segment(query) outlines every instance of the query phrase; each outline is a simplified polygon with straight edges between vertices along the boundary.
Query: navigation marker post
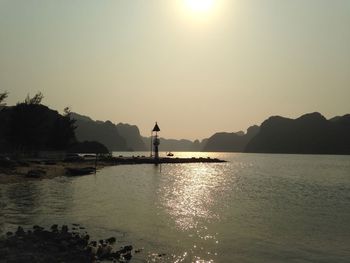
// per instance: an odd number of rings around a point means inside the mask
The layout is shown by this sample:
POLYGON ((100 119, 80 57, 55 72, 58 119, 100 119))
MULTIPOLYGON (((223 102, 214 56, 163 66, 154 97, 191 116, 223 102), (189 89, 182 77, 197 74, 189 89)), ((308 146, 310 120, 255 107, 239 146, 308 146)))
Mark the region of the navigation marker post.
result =
POLYGON ((160 129, 157 123, 158 122, 156 122, 154 127, 152 131, 152 136, 151 138, 153 142, 154 157, 154 161, 156 165, 159 163, 159 150, 158 148, 160 144, 160 140, 158 136, 158 132, 160 132, 160 129))

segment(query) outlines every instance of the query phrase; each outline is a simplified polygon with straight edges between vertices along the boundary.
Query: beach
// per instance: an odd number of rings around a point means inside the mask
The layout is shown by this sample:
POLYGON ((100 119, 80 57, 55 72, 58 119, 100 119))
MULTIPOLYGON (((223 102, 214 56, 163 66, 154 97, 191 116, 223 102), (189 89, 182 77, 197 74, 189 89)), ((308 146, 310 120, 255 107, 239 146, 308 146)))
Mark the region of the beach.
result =
MULTIPOLYGON (((67 168, 79 169, 87 167, 95 167, 95 161, 73 162, 67 162, 59 161, 51 162, 51 164, 45 164, 45 162, 38 161, 32 162, 25 162, 15 162, 13 167, 0 167, 0 183, 14 183, 26 180, 51 179, 58 176, 67 176, 67 168), (32 177, 28 177, 28 172, 33 171, 43 171, 37 178, 32 177)), ((96 168, 97 170, 112 164, 105 162, 99 162, 96 168)))

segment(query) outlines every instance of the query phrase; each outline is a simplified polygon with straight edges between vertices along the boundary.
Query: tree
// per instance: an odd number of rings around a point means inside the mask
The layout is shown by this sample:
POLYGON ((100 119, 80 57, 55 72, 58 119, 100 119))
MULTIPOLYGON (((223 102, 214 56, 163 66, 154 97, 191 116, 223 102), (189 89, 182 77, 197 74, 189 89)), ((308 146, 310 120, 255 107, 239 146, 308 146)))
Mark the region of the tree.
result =
POLYGON ((40 92, 39 92, 36 94, 31 98, 30 99, 29 93, 27 96, 24 102, 25 104, 30 105, 37 105, 41 104, 42 101, 44 97, 42 93, 40 92))
POLYGON ((6 92, 0 92, 0 152, 5 152, 9 150, 9 144, 7 140, 6 139, 6 135, 8 132, 8 128, 9 118, 7 113, 8 111, 9 110, 5 107, 6 103, 2 103, 8 96, 8 92, 4 91, 6 92))
POLYGON ((0 94, 0 105, 8 96, 8 92, 6 91, 1 93, 0 94))
MULTIPOLYGON (((33 97, 27 96, 24 102, 18 102, 15 106, 6 108, 0 112, 0 146, 3 150, 4 144, 8 149, 18 153, 22 153, 35 154, 39 151, 44 150, 67 150, 72 144, 76 143, 75 132, 76 127, 75 122, 71 117, 71 111, 67 106, 64 110, 64 114, 60 114, 56 111, 49 108, 41 103, 44 96, 40 91, 33 97)), ((7 92, 0 93, 0 98, 2 102, 7 96, 7 92)))
POLYGON ((51 121, 52 115, 47 107, 42 105, 36 104, 19 103, 11 109, 10 114, 9 137, 9 141, 13 147, 17 151, 24 152, 28 152, 28 153, 43 149, 45 145, 48 135, 50 131, 51 121))
POLYGON ((75 125, 76 120, 72 119, 71 116, 71 112, 69 107, 65 107, 67 108, 64 108, 64 112, 63 116, 59 115, 58 119, 57 117, 53 125, 53 128, 48 142, 48 146, 51 148, 61 150, 67 149, 71 144, 76 143, 75 130, 77 128, 75 125))
POLYGON ((65 107, 63 111, 64 111, 64 116, 70 116, 71 112, 71 111, 70 107, 66 106, 68 107, 65 107))

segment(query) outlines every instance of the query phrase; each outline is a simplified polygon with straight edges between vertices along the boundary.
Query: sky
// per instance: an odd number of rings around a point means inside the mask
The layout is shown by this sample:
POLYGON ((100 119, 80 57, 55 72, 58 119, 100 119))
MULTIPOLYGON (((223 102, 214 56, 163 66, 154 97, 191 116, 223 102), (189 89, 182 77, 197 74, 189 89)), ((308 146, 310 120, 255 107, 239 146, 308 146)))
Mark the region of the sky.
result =
POLYGON ((136 124, 144 136, 149 136, 155 121, 159 123, 162 137, 171 138, 203 139, 217 132, 235 132, 256 124, 260 125, 268 116, 277 115, 294 118, 305 113, 319 111, 328 118, 350 112, 350 0, 240 0, 55 0, 0 0, 0 92, 5 90, 9 92, 8 104, 13 104, 39 91, 45 95, 43 103, 61 112, 68 105, 73 111, 88 116, 94 119, 136 124))

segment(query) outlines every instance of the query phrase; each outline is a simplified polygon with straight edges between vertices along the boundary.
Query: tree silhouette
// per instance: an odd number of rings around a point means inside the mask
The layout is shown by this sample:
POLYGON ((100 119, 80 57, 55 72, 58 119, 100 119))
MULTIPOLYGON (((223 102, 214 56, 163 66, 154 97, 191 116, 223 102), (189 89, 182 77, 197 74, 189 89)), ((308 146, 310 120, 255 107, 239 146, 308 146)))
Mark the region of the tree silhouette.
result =
POLYGON ((70 107, 66 106, 68 107, 65 107, 63 111, 64 111, 64 116, 70 116, 71 112, 71 111, 70 107))
POLYGON ((9 150, 9 144, 7 140, 6 135, 8 132, 8 117, 7 110, 9 110, 5 107, 1 107, 6 105, 5 103, 1 103, 8 97, 8 92, 4 91, 6 92, 0 92, 0 152, 5 152, 9 150))
POLYGON ((24 102, 26 104, 37 105, 41 104, 42 101, 44 97, 42 93, 40 92, 39 92, 36 94, 31 98, 30 99, 29 93, 27 96, 24 102))
POLYGON ((70 111, 68 107, 64 111, 64 115, 61 115, 56 111, 49 109, 47 106, 40 104, 44 96, 40 91, 33 98, 27 96, 24 102, 20 102, 8 110, 9 119, 7 137, 12 146, 12 149, 16 152, 21 152, 33 154, 41 150, 66 150, 71 144, 76 142, 75 135, 75 121, 70 118, 70 111))
POLYGON ((75 131, 76 127, 75 124, 75 120, 71 118, 71 112, 69 107, 64 108, 64 114, 63 116, 59 115, 59 116, 55 121, 53 125, 53 128, 49 138, 48 145, 51 149, 55 149, 62 150, 66 149, 72 144, 76 142, 75 131))
POLYGON ((47 135, 50 126, 48 112, 46 107, 42 105, 21 103, 15 106, 11 111, 9 140, 16 151, 23 152, 32 152, 44 148, 47 135))
POLYGON ((6 91, 1 93, 0 94, 0 105, 8 96, 8 92, 6 91))

